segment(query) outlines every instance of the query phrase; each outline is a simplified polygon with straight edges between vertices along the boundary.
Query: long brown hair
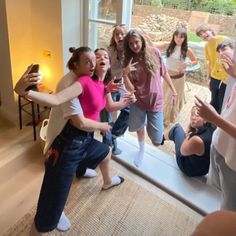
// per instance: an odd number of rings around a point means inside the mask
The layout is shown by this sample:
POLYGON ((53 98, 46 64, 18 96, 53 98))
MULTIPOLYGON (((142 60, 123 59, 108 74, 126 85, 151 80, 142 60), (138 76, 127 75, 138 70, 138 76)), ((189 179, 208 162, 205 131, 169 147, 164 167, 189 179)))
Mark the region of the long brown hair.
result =
POLYGON ((176 36, 181 35, 179 36, 184 37, 184 40, 181 46, 181 55, 184 60, 186 57, 186 56, 188 49, 187 37, 187 33, 186 29, 182 28, 178 28, 173 34, 172 39, 167 49, 166 54, 167 57, 171 57, 169 56, 173 53, 176 46, 175 37, 176 36))
POLYGON ((125 32, 126 34, 127 32, 127 28, 126 30, 125 24, 118 24, 120 25, 115 25, 113 30, 112 33, 112 38, 111 36, 109 47, 112 47, 115 51, 116 47, 116 43, 114 37, 115 39, 115 35, 116 31, 121 30, 125 32))
POLYGON ((124 40, 124 55, 125 57, 124 62, 124 66, 127 66, 131 59, 132 58, 133 58, 137 55, 130 49, 129 45, 129 41, 132 37, 136 37, 140 39, 142 43, 142 47, 140 53, 140 58, 144 61, 146 65, 148 70, 153 74, 156 74, 160 66, 160 58, 158 61, 156 55, 153 53, 147 45, 146 41, 143 35, 138 31, 134 29, 128 32, 124 40))

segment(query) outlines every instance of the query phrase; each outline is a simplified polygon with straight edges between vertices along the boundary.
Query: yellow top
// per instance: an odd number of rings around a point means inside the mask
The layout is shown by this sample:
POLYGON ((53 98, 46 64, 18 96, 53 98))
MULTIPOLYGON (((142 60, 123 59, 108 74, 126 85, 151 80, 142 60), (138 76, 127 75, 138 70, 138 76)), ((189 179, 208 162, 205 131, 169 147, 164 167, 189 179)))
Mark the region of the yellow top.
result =
POLYGON ((215 39, 209 42, 205 45, 205 54, 206 60, 210 62, 211 68, 210 66, 211 72, 210 76, 216 79, 221 80, 225 80, 228 76, 223 67, 221 63, 220 56, 220 55, 216 50, 217 47, 219 43, 221 43, 224 39, 228 38, 226 37, 221 35, 217 35, 215 39))

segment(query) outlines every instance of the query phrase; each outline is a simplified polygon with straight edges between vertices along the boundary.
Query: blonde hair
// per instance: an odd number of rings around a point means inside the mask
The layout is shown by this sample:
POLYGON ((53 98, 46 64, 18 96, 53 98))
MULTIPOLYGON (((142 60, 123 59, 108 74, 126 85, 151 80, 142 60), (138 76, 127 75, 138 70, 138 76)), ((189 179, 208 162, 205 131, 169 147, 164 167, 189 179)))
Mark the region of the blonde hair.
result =
POLYGON ((200 34, 203 30, 204 32, 207 31, 211 31, 214 36, 215 34, 215 33, 213 29, 212 28, 211 29, 209 25, 205 24, 202 24, 196 28, 196 35, 200 37, 200 34))
POLYGON ((136 37, 140 39, 142 43, 142 46, 140 54, 141 59, 143 59, 148 69, 152 74, 156 74, 159 69, 160 65, 160 58, 158 61, 156 55, 150 49, 147 45, 147 43, 143 35, 137 30, 133 29, 128 32, 124 40, 124 53, 125 57, 124 62, 124 66, 127 66, 131 58, 135 57, 135 53, 130 49, 129 45, 129 41, 132 37, 136 37))

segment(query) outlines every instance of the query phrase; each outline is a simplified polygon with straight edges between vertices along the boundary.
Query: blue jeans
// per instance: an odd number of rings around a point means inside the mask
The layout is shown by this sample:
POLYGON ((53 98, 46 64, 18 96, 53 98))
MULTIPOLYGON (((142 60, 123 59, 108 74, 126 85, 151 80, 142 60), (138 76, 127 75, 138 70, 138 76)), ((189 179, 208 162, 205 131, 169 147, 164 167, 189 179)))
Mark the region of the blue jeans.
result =
POLYGON ((185 137, 185 133, 182 127, 178 124, 177 124, 171 128, 169 132, 169 139, 173 141, 174 141, 175 145, 176 160, 179 167, 183 172, 185 172, 181 158, 182 158, 182 155, 180 151, 181 146, 186 136, 185 137))
MULTIPOLYGON (((127 129, 128 128, 129 114, 130 109, 131 108, 127 107, 121 110, 120 109, 120 113, 114 124, 112 126, 111 133, 109 133, 105 136, 103 136, 103 142, 109 145, 110 146, 112 146, 112 136, 118 137, 123 135, 127 129)), ((111 124, 112 124, 112 114, 105 109, 101 112, 100 117, 101 122, 107 122, 111 124)), ((118 92, 112 93, 113 102, 114 101, 119 101, 121 95, 118 90, 118 92)))
POLYGON ((215 108, 218 113, 222 112, 221 111, 222 106, 225 92, 226 88, 226 84, 222 83, 221 80, 218 80, 212 77, 211 76, 210 86, 211 96, 211 100, 210 104, 215 108))
POLYGON ((47 232, 55 229, 57 225, 67 200, 72 181, 76 173, 78 176, 88 168, 94 168, 106 157, 109 152, 109 147, 93 138, 93 133, 84 132, 74 127, 68 122, 59 136, 57 136, 49 150, 49 155, 45 163, 45 173, 40 193, 35 220, 36 229, 40 232, 47 232))

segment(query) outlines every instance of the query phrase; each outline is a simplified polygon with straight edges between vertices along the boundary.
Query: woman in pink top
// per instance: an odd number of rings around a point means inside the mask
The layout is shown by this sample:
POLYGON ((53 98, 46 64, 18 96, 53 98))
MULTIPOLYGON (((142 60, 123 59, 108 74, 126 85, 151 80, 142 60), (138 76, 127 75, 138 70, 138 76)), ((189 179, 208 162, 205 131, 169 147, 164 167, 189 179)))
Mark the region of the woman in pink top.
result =
MULTIPOLYGON (((62 131, 53 142, 48 152, 47 159, 45 163, 45 173, 33 226, 31 231, 31 235, 41 235, 42 232, 47 232, 56 228, 59 223, 63 226, 65 230, 69 229, 70 225, 69 219, 64 215, 63 211, 74 175, 79 175, 81 171, 88 167, 93 169, 99 164, 103 178, 103 189, 105 190, 122 183, 125 180, 119 176, 115 176, 111 177, 110 168, 110 163, 111 151, 109 146, 98 141, 93 136, 93 132, 86 132, 76 128, 76 120, 70 119, 62 131)), ((41 104, 49 106, 54 106, 59 105, 77 96, 79 97, 85 117, 97 120, 100 110, 105 107, 111 111, 118 110, 126 106, 135 100, 134 95, 130 94, 124 97, 118 102, 113 102, 110 94, 106 94, 103 81, 110 66, 108 53, 103 49, 96 50, 94 54, 90 49, 85 52, 76 60, 69 61, 68 65, 73 67, 76 72, 82 64, 85 76, 81 77, 69 87, 55 94, 47 94, 31 91, 33 90, 26 91, 27 86, 37 83, 37 77, 27 74, 23 75, 16 85, 15 90, 18 94, 25 96, 41 104), (94 72, 95 70, 95 76, 91 78, 94 72)), ((72 57, 76 54, 76 49, 72 57)))
POLYGON ((147 120, 147 132, 149 137, 154 145, 158 146, 162 143, 163 135, 163 93, 161 76, 164 78, 172 92, 172 102, 176 103, 177 94, 162 59, 159 49, 152 47, 148 47, 145 38, 136 30, 130 30, 126 36, 124 42, 124 54, 125 54, 123 75, 126 88, 130 91, 135 91, 135 95, 138 100, 130 107, 130 115, 129 130, 132 132, 136 131, 137 132, 140 150, 134 161, 134 163, 138 168, 142 163, 144 152, 145 134, 144 129, 147 120))

